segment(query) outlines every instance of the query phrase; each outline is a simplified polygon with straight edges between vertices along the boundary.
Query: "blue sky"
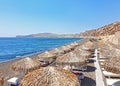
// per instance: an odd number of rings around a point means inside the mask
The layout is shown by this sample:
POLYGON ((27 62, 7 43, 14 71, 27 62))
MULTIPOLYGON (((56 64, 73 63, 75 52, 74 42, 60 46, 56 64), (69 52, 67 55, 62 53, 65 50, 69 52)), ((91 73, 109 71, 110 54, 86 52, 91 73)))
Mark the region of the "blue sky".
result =
POLYGON ((55 33, 60 33, 58 34, 65 33, 77 33, 82 32, 86 30, 95 29, 107 24, 120 20, 120 0, 0 0, 0 35, 1 37, 8 36, 22 35, 36 33, 48 32, 55 33))

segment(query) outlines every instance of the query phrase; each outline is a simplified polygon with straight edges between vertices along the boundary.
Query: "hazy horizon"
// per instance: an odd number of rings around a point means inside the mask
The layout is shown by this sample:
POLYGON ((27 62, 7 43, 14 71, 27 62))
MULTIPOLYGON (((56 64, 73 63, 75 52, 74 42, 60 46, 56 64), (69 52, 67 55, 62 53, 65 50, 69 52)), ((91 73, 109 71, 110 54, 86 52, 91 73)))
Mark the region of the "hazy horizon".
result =
POLYGON ((119 0, 113 1, 115 0, 95 0, 91 1, 87 0, 39 0, 15 0, 0 0, 0 37, 14 37, 17 35, 24 35, 40 33, 49 33, 66 34, 70 34, 79 33, 88 30, 92 29, 96 29, 110 23, 120 20, 120 9, 119 11, 120 6, 120 2, 119 0))

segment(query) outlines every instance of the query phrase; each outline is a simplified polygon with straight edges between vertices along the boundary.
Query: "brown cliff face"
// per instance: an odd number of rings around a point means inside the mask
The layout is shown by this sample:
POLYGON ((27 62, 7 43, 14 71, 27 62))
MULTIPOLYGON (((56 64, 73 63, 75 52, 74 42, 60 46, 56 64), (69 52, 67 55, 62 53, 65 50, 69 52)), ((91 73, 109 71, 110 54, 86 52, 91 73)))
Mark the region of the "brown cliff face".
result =
POLYGON ((120 47, 120 31, 118 31, 113 35, 109 36, 109 37, 108 41, 112 43, 112 44, 119 45, 120 47))
POLYGON ((90 30, 80 34, 80 36, 107 36, 115 34, 115 32, 116 32, 120 31, 120 22, 118 21, 111 24, 107 25, 106 25, 100 28, 94 30, 90 30))

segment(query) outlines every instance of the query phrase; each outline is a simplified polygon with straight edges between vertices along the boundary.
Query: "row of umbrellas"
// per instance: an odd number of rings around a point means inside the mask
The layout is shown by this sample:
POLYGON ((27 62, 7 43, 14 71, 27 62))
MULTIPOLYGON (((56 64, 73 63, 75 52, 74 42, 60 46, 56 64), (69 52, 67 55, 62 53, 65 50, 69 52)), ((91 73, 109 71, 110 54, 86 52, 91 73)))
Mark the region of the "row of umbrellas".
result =
POLYGON ((107 61, 105 61, 104 68, 105 70, 111 72, 115 73, 120 74, 120 57, 112 57, 107 61))
POLYGON ((109 58, 105 60, 104 65, 104 69, 107 71, 114 73, 120 74, 120 50, 113 45, 109 43, 107 44, 106 44, 101 47, 101 52, 100 50, 102 57, 107 58, 109 58))
MULTIPOLYGON (((27 72, 31 71, 40 67, 40 62, 38 60, 34 60, 28 57, 26 58, 24 58, 16 62, 11 65, 12 70, 17 71, 21 71, 21 70, 25 72, 27 72)), ((39 58, 42 59, 48 60, 52 58, 56 58, 56 55, 53 53, 59 53, 64 54, 64 52, 67 47, 67 45, 65 46, 60 47, 60 50, 59 48, 55 48, 55 49, 50 51, 50 52, 47 51, 43 53, 38 55, 39 58)), ((68 46, 72 45, 70 46, 74 46, 78 45, 75 41, 74 43, 72 43, 68 46)))
POLYGON ((40 68, 40 63, 37 62, 37 60, 33 60, 33 59, 27 57, 27 58, 22 59, 17 62, 13 63, 11 68, 13 69, 11 70, 22 72, 20 71, 24 71, 26 74, 22 79, 20 82, 19 86, 67 86, 69 83, 69 86, 80 86, 79 82, 77 78, 78 77, 74 75, 74 74, 67 70, 61 69, 63 68, 55 67, 50 67, 50 66, 48 67, 40 68))
POLYGON ((77 44, 79 43, 75 42, 73 43, 59 47, 52 50, 51 49, 50 53, 60 56, 58 55, 62 55, 71 51, 74 50, 75 47, 79 45, 77 44))
POLYGON ((77 44, 79 43, 75 42, 68 45, 66 45, 56 48, 55 48, 49 51, 47 51, 43 53, 38 55, 39 58, 45 58, 48 57, 46 58, 50 57, 54 57, 62 55, 69 52, 75 48, 75 47, 79 45, 77 44))
MULTIPOLYGON (((69 86, 80 86, 76 76, 68 70, 65 70, 61 68, 57 67, 50 67, 40 68, 41 65, 39 61, 38 60, 34 60, 30 58, 27 57, 27 58, 22 59, 16 62, 11 65, 12 70, 17 71, 22 71, 26 74, 23 78, 20 83, 20 86, 42 86, 40 85, 45 86, 67 86, 69 83, 69 86)), ((44 53, 38 55, 38 58, 43 59, 50 61, 51 60, 52 62, 52 59, 56 59, 56 63, 69 64, 73 65, 77 64, 80 65, 84 65, 86 64, 86 60, 87 58, 85 57, 90 55, 90 52, 85 50, 86 51, 84 51, 79 48, 75 48, 75 50, 71 52, 69 52, 68 51, 68 50, 72 50, 73 48, 74 47, 78 45, 76 42, 72 44, 71 43, 68 47, 67 45, 59 48, 55 48, 54 50, 44 52, 44 53), (57 59, 56 56, 56 54, 62 54, 64 55, 58 55, 57 59), (64 54, 62 53, 66 53, 64 52, 68 52, 69 53, 64 54)))
MULTIPOLYGON (((86 56, 91 54, 87 52, 89 51, 84 52, 86 51, 80 50, 81 51, 77 50, 79 48, 75 48, 77 49, 73 52, 68 53, 63 55, 64 56, 59 56, 56 60, 56 62, 59 62, 57 63, 62 62, 60 63, 64 62, 73 63, 75 62, 84 63, 86 59, 85 56, 86 54, 86 56), (81 56, 83 58, 80 58, 80 54, 81 56), (77 52, 78 51, 80 52, 77 52)), ((13 64, 12 64, 11 68, 16 71, 20 71, 21 70, 25 72, 27 72, 31 71, 40 67, 40 62, 38 60, 34 60, 30 58, 25 58, 23 59, 22 59, 18 61, 13 64)), ((55 58, 55 55, 47 51, 43 53, 38 55, 38 57, 42 59, 43 58, 44 59, 48 59, 48 60, 52 58, 55 58)), ((55 49, 56 51, 60 51, 56 48, 55 49)), ((75 44, 77 45, 76 41, 75 44)), ((71 45, 73 45, 72 43, 71 45)))
POLYGON ((101 47, 101 51, 100 51, 102 56, 105 57, 109 58, 114 57, 120 56, 120 50, 116 48, 112 45, 111 44, 107 44, 101 47))
POLYGON ((105 71, 111 72, 112 73, 108 73, 107 76, 110 76, 108 77, 112 79, 110 80, 114 82, 116 82, 112 84, 112 83, 113 82, 109 83, 111 82, 108 83, 111 84, 113 85, 111 86, 120 86, 120 81, 118 81, 116 80, 120 78, 117 77, 119 77, 120 71, 120 50, 119 46, 117 46, 109 42, 104 43, 103 45, 103 43, 99 46, 101 46, 100 49, 100 54, 102 58, 100 59, 104 59, 104 66, 103 66, 105 71), (111 75, 113 73, 118 74, 118 76, 111 75))

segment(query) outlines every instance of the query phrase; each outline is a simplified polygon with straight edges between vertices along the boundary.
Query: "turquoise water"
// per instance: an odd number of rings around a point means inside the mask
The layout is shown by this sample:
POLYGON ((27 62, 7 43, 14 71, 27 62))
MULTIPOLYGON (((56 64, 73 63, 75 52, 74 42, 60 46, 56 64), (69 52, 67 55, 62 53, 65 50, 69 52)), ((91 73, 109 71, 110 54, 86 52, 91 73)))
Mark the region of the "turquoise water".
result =
POLYGON ((44 51, 49 50, 53 48, 61 46, 65 44, 66 44, 79 40, 81 40, 81 38, 0 38, 0 62, 6 61, 17 58, 23 56, 31 54, 34 54, 39 52, 39 53, 44 51))

